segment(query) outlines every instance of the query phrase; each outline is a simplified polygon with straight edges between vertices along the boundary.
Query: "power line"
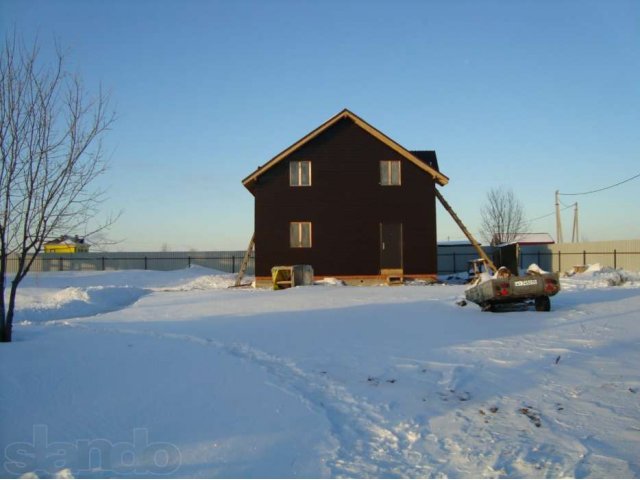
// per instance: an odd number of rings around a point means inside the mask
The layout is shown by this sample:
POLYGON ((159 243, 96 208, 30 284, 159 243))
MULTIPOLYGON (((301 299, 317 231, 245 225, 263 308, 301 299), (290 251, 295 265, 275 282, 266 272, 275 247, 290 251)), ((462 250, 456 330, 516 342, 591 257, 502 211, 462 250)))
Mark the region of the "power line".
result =
MULTIPOLYGON (((532 219, 527 220, 529 223, 545 218, 555 215, 556 212, 551 212, 551 213, 532 219)), ((565 206, 565 208, 561 209, 561 211, 568 210, 566 209, 573 208, 575 204, 570 204, 572 205, 565 206)))
POLYGON ((640 177, 640 173, 633 176, 615 184, 609 186, 594 190, 585 192, 573 193, 559 193, 559 195, 571 196, 584 195, 595 193, 610 189, 618 186, 635 179, 636 178, 640 177))

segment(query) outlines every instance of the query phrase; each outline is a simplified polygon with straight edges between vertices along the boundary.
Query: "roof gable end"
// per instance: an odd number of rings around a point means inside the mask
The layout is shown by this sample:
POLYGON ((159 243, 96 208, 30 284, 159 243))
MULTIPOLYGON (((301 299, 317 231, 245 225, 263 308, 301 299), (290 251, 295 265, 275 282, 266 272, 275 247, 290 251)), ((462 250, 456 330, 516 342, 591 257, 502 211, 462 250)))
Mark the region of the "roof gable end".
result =
POLYGON ((429 174, 439 184, 444 187, 448 182, 448 178, 438 171, 437 161, 435 157, 435 152, 419 151, 409 151, 347 109, 345 109, 340 112, 287 148, 274 157, 247 177, 242 181, 243 185, 248 189, 252 191, 256 181, 265 172, 310 141, 343 119, 348 118, 361 128, 394 150, 402 156, 416 165, 422 170, 429 174))

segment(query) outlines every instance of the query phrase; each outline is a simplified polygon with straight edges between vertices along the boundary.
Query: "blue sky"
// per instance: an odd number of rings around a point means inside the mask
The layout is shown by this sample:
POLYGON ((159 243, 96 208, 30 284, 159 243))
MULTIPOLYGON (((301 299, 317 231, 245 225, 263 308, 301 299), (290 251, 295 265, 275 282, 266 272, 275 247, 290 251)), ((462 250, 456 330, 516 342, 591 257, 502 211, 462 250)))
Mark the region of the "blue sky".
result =
MULTIPOLYGON (((245 249, 253 229, 253 197, 240 183, 246 175, 345 107, 357 114, 408 149, 436 149, 442 172, 452 179, 441 191, 474 233, 478 232, 480 209, 490 187, 512 187, 531 219, 554 212, 554 190, 571 193, 603 188, 640 172, 640 1, 479 1, 144 1, 46 1, 0 0, 0 26, 3 32, 15 28, 29 41, 38 35, 45 55, 56 37, 65 48, 72 68, 80 73, 89 89, 109 89, 118 119, 106 140, 111 168, 99 182, 110 189, 105 211, 125 211, 108 236, 122 241, 111 250, 159 250, 164 244, 175 250, 245 249)), ((585 240, 640 238, 640 178, 615 188, 587 196, 561 198, 566 205, 579 202, 581 234, 585 240)), ((442 240, 464 238, 443 209, 439 209, 438 238, 442 240)), ((530 230, 555 234, 555 218, 551 216, 533 222, 530 230)), ((563 211, 564 239, 570 238, 572 217, 571 209, 563 211)))

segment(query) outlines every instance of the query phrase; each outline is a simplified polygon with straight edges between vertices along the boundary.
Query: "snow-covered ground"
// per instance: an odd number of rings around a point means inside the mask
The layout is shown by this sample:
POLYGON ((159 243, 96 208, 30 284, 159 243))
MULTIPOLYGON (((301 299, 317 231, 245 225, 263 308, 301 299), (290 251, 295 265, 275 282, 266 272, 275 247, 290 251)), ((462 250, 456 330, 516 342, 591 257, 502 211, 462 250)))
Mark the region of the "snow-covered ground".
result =
POLYGON ((14 343, 0 345, 0 447, 3 453, 1 476, 158 477, 640 477, 640 275, 596 269, 562 280, 563 291, 552 299, 552 312, 518 311, 483 313, 476 305, 457 306, 465 286, 451 285, 384 287, 345 287, 329 284, 278 291, 228 288, 233 277, 199 267, 175 272, 138 271, 32 274, 20 292, 14 343))

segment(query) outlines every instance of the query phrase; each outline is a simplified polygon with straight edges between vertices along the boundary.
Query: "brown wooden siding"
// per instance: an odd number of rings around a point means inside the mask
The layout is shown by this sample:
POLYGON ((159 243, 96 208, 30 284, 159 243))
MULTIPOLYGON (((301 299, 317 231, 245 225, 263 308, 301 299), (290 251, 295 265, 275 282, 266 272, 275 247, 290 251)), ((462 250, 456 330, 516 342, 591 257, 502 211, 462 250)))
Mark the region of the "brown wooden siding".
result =
POLYGON ((380 222, 403 223, 403 255, 405 275, 437 273, 434 180, 426 173, 356 125, 350 119, 344 119, 259 176, 255 189, 256 276, 269 276, 272 265, 311 264, 316 275, 378 275, 380 271, 380 222), (311 221, 313 226, 312 248, 289 248, 289 223, 293 221, 311 221), (289 187, 289 164, 290 160, 310 160, 312 164, 312 187, 289 187), (402 186, 379 186, 379 160, 400 160, 402 164, 402 186))

